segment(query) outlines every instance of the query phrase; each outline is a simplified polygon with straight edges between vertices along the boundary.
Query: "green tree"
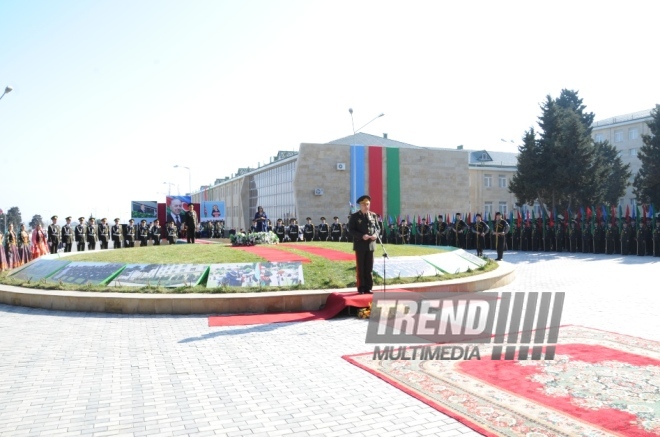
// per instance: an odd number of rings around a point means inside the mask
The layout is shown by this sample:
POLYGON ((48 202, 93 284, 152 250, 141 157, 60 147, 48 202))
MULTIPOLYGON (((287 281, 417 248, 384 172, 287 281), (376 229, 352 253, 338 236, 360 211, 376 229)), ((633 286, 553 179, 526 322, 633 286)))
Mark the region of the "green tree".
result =
POLYGON ((638 200, 643 203, 652 203, 657 206, 660 205, 660 105, 656 105, 651 112, 652 119, 647 123, 651 131, 651 135, 642 135, 642 139, 644 144, 640 149, 638 156, 642 165, 633 182, 634 193, 638 200))
MULTIPOLYGON (((619 203, 619 199, 625 195, 625 191, 629 184, 629 181, 632 174, 629 164, 624 164, 616 148, 606 141, 595 143, 597 164, 598 168, 599 191, 598 196, 605 203, 612 205, 619 203)), ((594 202, 591 205, 598 203, 594 202)))
POLYGON ((519 147, 518 168, 508 189, 516 196, 518 205, 526 204, 533 205, 536 200, 547 210, 551 207, 560 211, 568 208, 602 203, 617 193, 625 191, 626 181, 621 182, 621 178, 608 179, 618 172, 626 175, 626 169, 619 159, 607 159, 606 153, 610 150, 605 146, 596 146, 591 137, 591 127, 595 114, 586 111, 586 107, 576 91, 563 89, 558 99, 552 99, 549 95, 541 106, 541 114, 538 119, 540 130, 537 136, 533 130, 526 132, 523 141, 523 146, 519 147), (608 182, 612 183, 611 187, 604 189, 608 182))
POLYGON ((35 229, 39 223, 40 224, 43 226, 45 226, 43 220, 41 216, 37 214, 38 215, 34 215, 29 223, 30 227, 33 229, 35 229))
POLYGON ((14 226, 14 229, 17 233, 20 228, 20 224, 22 223, 22 218, 19 207, 12 207, 8 210, 7 215, 7 228, 11 222, 14 226))

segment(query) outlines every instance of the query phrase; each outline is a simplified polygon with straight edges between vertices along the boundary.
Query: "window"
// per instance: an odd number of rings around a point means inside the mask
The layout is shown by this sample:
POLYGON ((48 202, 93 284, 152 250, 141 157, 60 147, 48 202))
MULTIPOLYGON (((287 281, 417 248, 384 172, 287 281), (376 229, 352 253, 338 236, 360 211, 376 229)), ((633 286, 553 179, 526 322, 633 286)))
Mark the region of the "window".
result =
POLYGON ((628 138, 629 140, 633 140, 637 139, 639 135, 638 132, 638 128, 630 128, 628 131, 628 138))
POLYGON ((486 202, 484 206, 484 216, 483 218, 487 220, 489 216, 492 216, 492 202, 486 202))
POLYGON ((600 134, 596 134, 594 140, 597 142, 602 142, 604 140, 603 135, 599 133, 600 134))
POLYGON ((504 219, 505 218, 506 218, 508 214, 508 210, 507 203, 505 202, 499 202, 499 212, 502 213, 504 219))
POLYGON ((485 174, 484 177, 484 186, 487 187, 487 188, 492 186, 492 175, 488 174, 485 174))
POLYGON ((507 184, 506 176, 502 175, 499 175, 499 187, 502 188, 506 188, 507 184))
POLYGON ((614 142, 622 142, 623 140, 623 131, 621 130, 614 132, 614 142))
POLYGON ((631 148, 629 152, 630 156, 637 156, 637 151, 634 147, 632 150, 631 148))

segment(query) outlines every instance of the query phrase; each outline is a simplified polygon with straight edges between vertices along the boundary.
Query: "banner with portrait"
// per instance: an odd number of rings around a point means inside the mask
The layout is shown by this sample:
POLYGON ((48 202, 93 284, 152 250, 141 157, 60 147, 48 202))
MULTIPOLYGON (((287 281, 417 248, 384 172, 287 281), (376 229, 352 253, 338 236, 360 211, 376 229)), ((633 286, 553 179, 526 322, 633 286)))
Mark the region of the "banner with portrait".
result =
POLYGON ((226 217, 225 212, 225 201, 201 201, 201 207, 200 220, 201 222, 225 220, 226 217))
POLYGON ((166 196, 166 218, 165 223, 172 221, 179 224, 184 222, 185 217, 185 213, 188 209, 188 205, 191 201, 191 196, 166 196))
POLYGON ((142 222, 140 221, 145 220, 149 223, 153 222, 157 217, 157 201, 131 201, 131 218, 137 223, 142 222))

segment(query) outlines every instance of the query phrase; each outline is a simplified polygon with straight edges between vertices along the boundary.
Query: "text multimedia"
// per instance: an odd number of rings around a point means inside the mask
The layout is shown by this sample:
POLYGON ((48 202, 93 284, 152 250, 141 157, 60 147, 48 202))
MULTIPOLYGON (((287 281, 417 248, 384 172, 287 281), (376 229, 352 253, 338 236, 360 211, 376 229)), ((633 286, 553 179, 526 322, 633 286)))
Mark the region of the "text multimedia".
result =
POLYGON ((479 348, 475 346, 385 346, 382 350, 379 346, 375 346, 373 353, 372 360, 464 360, 481 359, 479 348))

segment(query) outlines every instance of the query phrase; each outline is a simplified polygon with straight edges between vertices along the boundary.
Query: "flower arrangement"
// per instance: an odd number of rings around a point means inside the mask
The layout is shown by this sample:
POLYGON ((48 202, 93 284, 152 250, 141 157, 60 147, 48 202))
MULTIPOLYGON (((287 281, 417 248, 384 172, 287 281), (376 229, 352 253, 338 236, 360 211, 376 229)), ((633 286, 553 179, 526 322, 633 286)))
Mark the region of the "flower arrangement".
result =
POLYGON ((366 319, 370 318, 371 310, 371 303, 368 304, 370 305, 366 308, 361 308, 358 312, 357 314, 358 318, 365 319, 366 319))
POLYGON ((237 233, 230 236, 230 239, 232 246, 252 246, 258 244, 278 244, 279 240, 276 234, 271 231, 266 232, 247 233, 237 233))

